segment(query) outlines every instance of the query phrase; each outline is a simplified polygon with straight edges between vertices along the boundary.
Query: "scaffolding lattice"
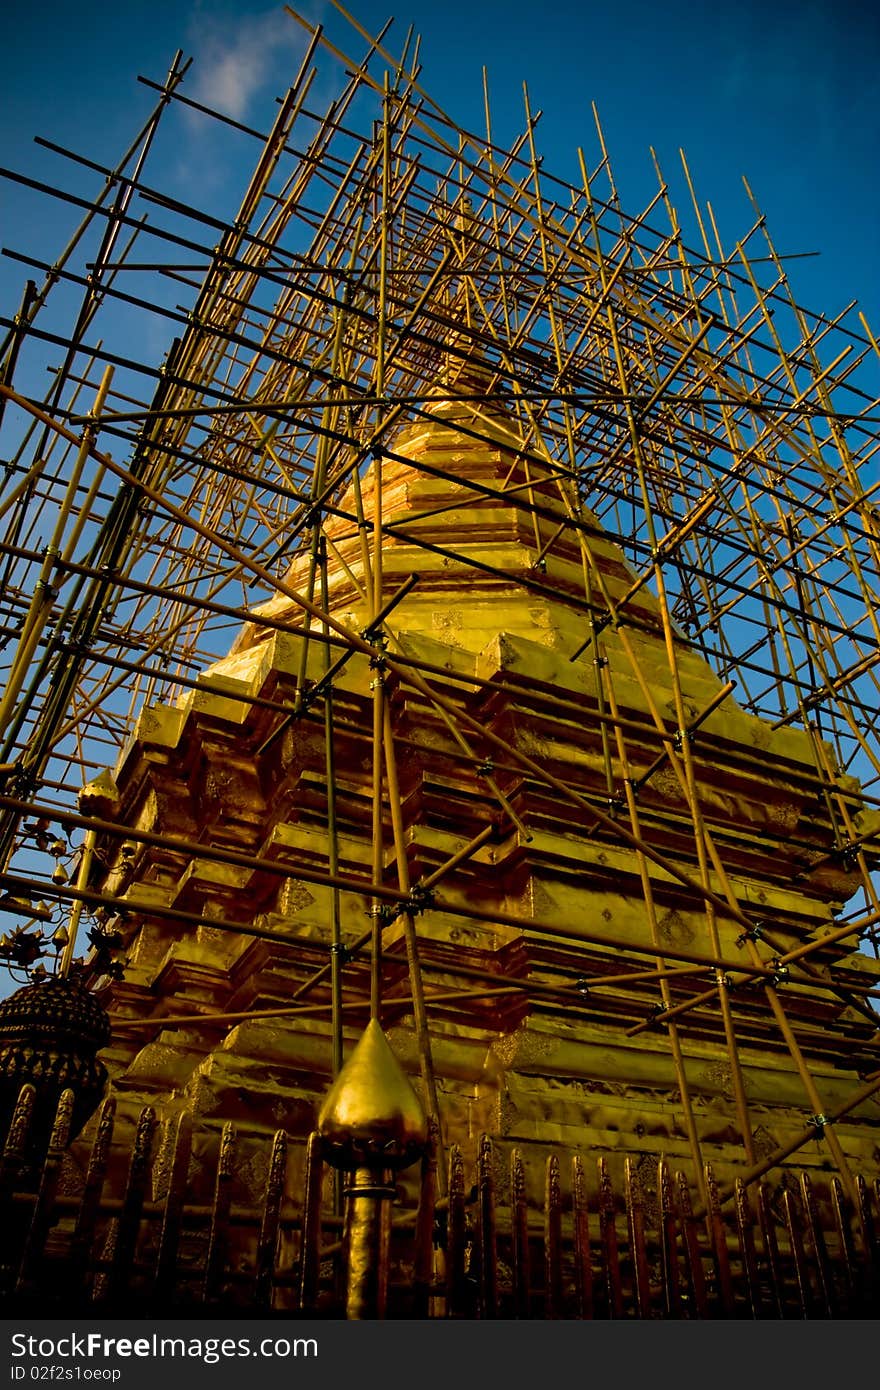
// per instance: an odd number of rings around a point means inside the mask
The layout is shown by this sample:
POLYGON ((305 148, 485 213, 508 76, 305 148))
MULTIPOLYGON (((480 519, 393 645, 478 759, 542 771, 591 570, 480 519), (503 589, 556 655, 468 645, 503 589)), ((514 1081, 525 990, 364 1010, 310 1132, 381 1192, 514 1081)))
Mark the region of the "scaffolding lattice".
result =
MULTIPOLYGON (((326 650, 327 676, 315 683, 303 665, 295 700, 262 701, 281 729, 301 719, 332 720, 334 675, 353 651, 378 659, 455 729, 457 774, 481 778, 516 823, 492 760, 570 797, 597 842, 624 843, 638 854, 650 918, 652 867, 670 868, 650 794, 658 775, 674 778, 691 812, 691 844, 671 871, 706 901, 707 939, 689 948, 621 958, 620 989, 648 981, 675 1051, 678 1025, 702 1007, 716 1010, 728 1047, 747 1160, 761 1171, 735 1075, 739 1032, 749 1035, 752 1004, 741 1010, 716 925, 719 914, 739 924, 741 978, 762 981, 766 1003, 821 1122, 827 1119, 804 1057, 804 1023, 792 1024, 778 990, 779 971, 797 970, 799 991, 835 992, 869 1024, 878 992, 810 966, 828 934, 785 950, 729 883, 725 832, 701 798, 697 753, 700 727, 727 696, 773 729, 806 731, 814 762, 800 782, 817 807, 814 832, 799 849, 803 880, 832 865, 858 876, 852 896, 832 924, 838 941, 877 950, 880 903, 874 868, 880 848, 880 683, 877 341, 854 307, 833 320, 800 307, 752 192, 753 225, 731 246, 696 193, 684 158, 679 176, 689 205, 679 214, 659 165, 657 195, 638 217, 623 211, 597 117, 598 152, 581 155, 577 187, 551 175, 538 152, 539 123, 525 94, 523 133, 508 150, 494 143, 488 94, 484 132, 462 131, 421 88, 417 42, 393 56, 380 35, 355 59, 299 18, 310 34, 306 56, 267 136, 200 107, 199 113, 256 154, 252 179, 228 223, 167 197, 150 183, 151 149, 180 111, 192 110, 180 54, 157 91, 157 108, 113 171, 59 150, 83 178, 103 181, 94 199, 34 185, 33 193, 74 205, 82 225, 52 266, 10 250, 31 275, 18 314, 2 320, 4 443, 2 631, 2 906, 14 920, 3 947, 17 977, 58 955, 70 969, 78 921, 114 904, 89 873, 99 818, 77 808, 81 787, 114 762, 144 706, 205 688, 244 624, 311 633, 326 650), (365 471, 402 463, 456 485, 436 523, 465 506, 504 503, 532 537, 526 595, 557 598, 547 566, 554 553, 580 557, 583 592, 565 596, 583 631, 567 658, 595 666, 604 784, 586 796, 537 755, 480 743, 473 721, 430 686, 432 672, 394 646, 394 604, 382 592, 382 543, 394 530, 365 471), (464 441, 493 441, 501 416, 517 425, 516 467, 505 482, 450 476, 395 449, 402 432, 430 419, 442 378, 464 441), (372 619, 359 633, 340 621, 326 597, 328 568, 345 564, 340 536, 359 537, 372 619), (657 709, 638 651, 648 600, 668 652, 676 709, 657 709), (723 685, 705 708, 687 703, 675 670, 683 652, 706 661, 723 685), (640 723, 626 708, 603 650, 612 630, 651 711, 640 723), (616 545, 630 566, 628 586, 612 595, 593 554, 599 535, 616 545), (326 112, 312 109, 318 55, 344 74, 326 112), (158 365, 134 345, 154 339, 157 322, 171 345, 158 365), (720 975, 705 994, 693 994, 693 968, 710 960, 720 975), (45 394, 31 384, 40 356, 51 374, 45 394)), ((380 704, 373 735, 378 852, 374 864, 373 1005, 379 1007, 380 905, 413 902, 400 857, 396 886, 382 869, 383 805, 397 845, 395 728, 380 704)), ((860 1042, 865 1094, 880 1087, 876 1040, 860 1042)), ((434 528, 409 527, 406 543, 447 554, 434 528)), ((570 981, 544 991, 561 1010, 578 1004, 570 981)), ((351 889, 329 843, 325 882, 351 889)), ((407 942, 419 996, 416 927, 407 942)), ((657 1024, 649 1010, 630 1033, 657 1024)))

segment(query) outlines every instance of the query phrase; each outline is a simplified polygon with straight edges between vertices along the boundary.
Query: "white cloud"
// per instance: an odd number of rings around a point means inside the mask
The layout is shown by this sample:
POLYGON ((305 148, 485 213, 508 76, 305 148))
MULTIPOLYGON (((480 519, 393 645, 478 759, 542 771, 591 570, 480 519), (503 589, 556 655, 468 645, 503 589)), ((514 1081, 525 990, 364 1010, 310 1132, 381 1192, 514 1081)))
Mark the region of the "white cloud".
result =
POLYGON ((194 65, 191 92, 195 99, 237 119, 245 118, 251 99, 272 80, 286 87, 293 78, 303 50, 302 31, 283 10, 277 8, 265 12, 237 17, 222 17, 197 12, 190 27, 196 59, 194 65))

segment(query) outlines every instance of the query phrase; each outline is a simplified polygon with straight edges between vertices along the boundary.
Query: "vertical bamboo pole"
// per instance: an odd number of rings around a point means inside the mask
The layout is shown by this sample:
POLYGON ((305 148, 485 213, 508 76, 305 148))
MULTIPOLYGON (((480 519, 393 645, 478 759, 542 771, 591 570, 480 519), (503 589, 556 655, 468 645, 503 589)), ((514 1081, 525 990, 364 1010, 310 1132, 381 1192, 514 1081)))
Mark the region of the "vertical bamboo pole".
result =
MULTIPOLYGON (((686 1072, 684 1055, 676 1022, 669 1020, 666 1024, 677 1085, 682 1104, 684 1123, 701 1197, 705 1200, 702 1152, 686 1072)), ((597 686, 607 686, 608 705, 612 715, 625 797, 633 835, 639 840, 643 840, 634 782, 620 722, 620 712, 606 662, 601 658, 597 646, 597 686)), ((661 935, 651 879, 646 858, 641 850, 637 850, 637 859, 644 901, 654 944, 659 948, 661 944, 661 935)), ((662 976, 659 981, 664 1013, 672 1007, 672 994, 668 980, 662 976)), ((665 970, 667 962, 659 951, 655 961, 659 970, 665 970)))
MULTIPOLYGON (((376 397, 382 402, 385 392, 385 339, 387 328, 387 294, 390 157, 390 100, 387 70, 384 75, 382 143, 378 325, 375 370, 376 397)), ((372 662, 373 716, 373 805, 372 818, 373 849, 372 866, 374 883, 379 884, 384 876, 383 821, 383 749, 385 722, 385 670, 381 639, 378 634, 374 639, 377 650, 372 662)), ((382 448, 377 446, 373 451, 373 521, 371 622, 375 623, 383 604, 382 525, 382 448)), ((384 911, 381 903, 374 898, 371 908, 373 927, 371 950, 371 1016, 381 1023, 381 960, 384 911)))
POLYGON ((67 526, 74 509, 85 465, 94 446, 98 422, 113 376, 113 368, 108 366, 105 370, 86 424, 82 432, 80 444, 54 528, 21 632, 18 649, 7 678, 6 688, 0 701, 0 737, 4 734, 10 723, 14 709, 41 638, 50 617, 56 595, 52 582, 56 564, 64 543, 67 526))
MULTIPOLYGON (((442 1124, 418 948, 415 920, 411 911, 405 909, 401 912, 422 1080, 428 1105, 429 1121, 433 1118, 437 1123, 440 1135, 440 1144, 438 1150, 438 1170, 441 1193, 446 1188, 446 1168, 442 1124)), ((390 709, 385 703, 383 736, 388 796, 400 891, 408 895, 411 893, 411 884, 390 709)))
MULTIPOLYGON (((384 876, 383 789, 383 748, 385 713, 384 659, 380 656, 371 661, 372 673, 371 686, 373 695, 372 704, 373 715, 372 732, 373 767, 372 781, 372 882, 377 885, 382 883, 384 876)), ((381 900, 374 896, 370 908, 372 929, 370 955, 371 966, 370 1005, 371 1017, 381 1024, 382 966, 382 937, 385 909, 381 900)))
MULTIPOLYGON (((609 303, 606 316, 610 341, 613 349, 633 457, 635 462, 650 547, 654 556, 654 577, 679 728, 682 732, 682 750, 691 813, 693 817, 700 884, 705 888, 710 887, 702 818, 686 730, 686 720, 679 680, 674 637, 670 621, 662 566, 659 556, 650 494, 648 488, 641 439, 632 405, 624 357, 613 306, 609 303)), ((722 972, 717 972, 716 982, 731 1070, 732 1082, 741 1135, 749 1162, 753 1164, 755 1155, 744 1082, 742 1076, 726 981, 722 972)), ((603 289, 608 283, 600 247, 599 229, 590 199, 590 186, 585 164, 581 158, 581 168, 586 198, 590 201, 591 218, 597 251, 597 260, 603 289)), ((713 952, 720 955, 720 940, 713 905, 706 902, 706 921, 713 952)))
MULTIPOLYGON (((343 1060, 343 1042, 341 1009, 342 992, 343 945, 342 941, 339 888, 334 886, 330 891, 331 901, 331 974, 332 1072, 334 1079, 341 1069, 343 1060)), ((329 874, 333 877, 339 876, 339 851, 336 812, 336 783, 334 709, 332 684, 327 683, 324 699, 325 776, 327 799, 327 837, 329 874)), ((322 605, 326 612, 329 608, 329 592, 326 538, 322 535, 319 554, 322 605)), ((326 675, 331 663, 331 650, 329 640, 329 629, 325 620, 323 627, 324 670, 326 675)))

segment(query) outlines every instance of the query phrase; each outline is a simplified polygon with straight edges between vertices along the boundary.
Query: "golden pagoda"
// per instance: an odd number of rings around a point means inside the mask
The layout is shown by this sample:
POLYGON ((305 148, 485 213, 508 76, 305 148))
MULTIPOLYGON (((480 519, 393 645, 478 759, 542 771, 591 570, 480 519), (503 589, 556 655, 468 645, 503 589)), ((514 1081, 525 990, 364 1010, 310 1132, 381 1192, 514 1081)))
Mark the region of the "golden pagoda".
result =
MULTIPOLYGON (((347 96, 317 125, 301 101, 321 32, 313 31, 307 60, 271 131, 239 213, 216 251, 123 466, 100 437, 133 414, 106 374, 79 441, 81 476, 62 518, 48 577, 77 587, 67 622, 56 625, 38 590, 9 676, 6 811, 36 853, 53 825, 83 841, 72 872, 37 873, 10 838, 4 889, 22 910, 39 893, 68 913, 55 934, 59 969, 0 1007, 0 1055, 13 1093, 36 1069, 24 1045, 41 1030, 56 1100, 100 1049, 108 1097, 81 1133, 63 1096, 51 1140, 39 1086, 25 1088, 9 1130, 7 1173, 22 1217, 19 1252, 5 1274, 25 1309, 60 1269, 76 1269, 81 1308, 259 1309, 338 1316, 512 1317, 862 1315, 880 1288, 880 965, 876 950, 879 762, 871 706, 879 520, 860 473, 862 436, 826 403, 847 390, 820 365, 804 310, 788 304, 804 341, 792 352, 776 330, 779 288, 765 289, 745 255, 738 273, 711 248, 687 251, 663 185, 672 233, 628 217, 582 161, 583 187, 567 189, 541 172, 530 111, 525 139, 507 156, 460 130, 454 151, 405 51, 349 62, 347 96), (41 1020, 55 987, 86 992, 110 1020, 91 1019, 87 1062, 41 1020), (383 119, 352 156, 341 112, 356 92, 372 93, 383 119), (778 365, 759 377, 733 291, 745 296, 778 365), (41 642, 64 656, 41 704, 24 675, 41 642), (60 1226, 41 1266, 35 1243, 57 1198, 60 1226), (314 221, 316 151, 332 190, 314 221), (82 503, 104 490, 112 497, 99 524, 82 503), (27 1137, 31 1109, 44 1115, 41 1153, 27 1137), (309 251, 290 251, 291 227, 315 231, 309 251), (292 156, 299 121, 311 131, 306 155, 292 156), (126 712, 117 707, 123 677, 136 687, 126 712)), ((68 411, 55 434, 76 447, 68 411)))
MULTIPOLYGON (((832 862, 797 883, 804 853, 820 857, 830 829, 811 789, 811 740, 798 729, 774 731, 739 708, 716 675, 665 624, 647 588, 618 615, 635 575, 588 511, 571 514, 552 470, 524 463, 521 438, 498 415, 442 397, 373 464, 326 524, 328 618, 357 645, 332 681, 335 853, 330 861, 326 726, 307 697, 295 714, 297 690, 318 690, 334 656, 286 593, 259 610, 232 649, 177 706, 148 706, 115 772, 122 822, 163 840, 130 853, 125 982, 114 988, 112 1013, 121 1019, 192 1015, 189 1029, 123 1030, 112 1051, 119 1087, 154 1105, 173 1093, 199 1114, 281 1124, 311 1114, 331 1080, 330 1018, 277 1016, 330 957, 335 919, 344 948, 367 933, 374 896, 332 888, 334 874, 368 885, 377 851, 382 954, 382 1005, 396 1052, 436 1093, 444 1139, 470 1145, 483 1130, 543 1156, 554 1142, 682 1163, 711 1161, 725 1177, 786 1145, 811 1116, 832 1113, 871 1063, 877 1028, 852 1002, 880 969, 845 942, 809 952, 806 971, 784 957, 834 932, 834 917, 858 886, 858 871, 832 862), (675 972, 676 994, 709 996, 700 1012, 666 1025, 655 1007, 665 971, 675 972), (381 486, 381 575, 365 575, 357 513, 372 517, 381 486), (182 935, 172 916, 150 919, 150 906, 260 927, 259 937, 201 926, 182 935), (584 635, 583 565, 590 567, 598 658, 570 660, 584 635), (381 698, 382 820, 373 821, 374 707, 381 698), (629 793, 635 816, 606 799, 606 755, 629 793), (707 844, 705 874, 694 844, 694 787, 707 844), (406 588, 371 643, 357 636, 406 588), (414 1009, 430 1009, 430 1035, 421 1039, 414 1009), (739 1021, 733 1047, 724 1021, 735 1006, 739 1021), (267 1010, 271 1016, 234 1022, 234 1014, 267 1010), (214 862, 214 847, 244 862, 214 862), (631 952, 643 961, 630 986, 631 952), (214 1030, 194 1020, 215 1012, 214 1030)), ((834 1128, 855 1169, 874 1160, 876 1105, 834 1128)), ((342 1006, 369 1000, 365 947, 340 967, 342 1006)), ((308 556, 289 568, 285 589, 306 592, 308 556)), ((820 1169, 828 1162, 824 1146, 810 1156, 820 1169)))

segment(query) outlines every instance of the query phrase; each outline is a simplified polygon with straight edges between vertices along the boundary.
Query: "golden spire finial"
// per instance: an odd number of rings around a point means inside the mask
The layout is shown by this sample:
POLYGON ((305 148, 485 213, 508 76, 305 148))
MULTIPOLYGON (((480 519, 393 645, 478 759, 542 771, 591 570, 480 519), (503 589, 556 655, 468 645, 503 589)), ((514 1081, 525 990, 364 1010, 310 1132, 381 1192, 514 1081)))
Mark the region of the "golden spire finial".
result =
POLYGON ((394 1054, 378 1021, 371 1019, 357 1045, 340 1072, 326 1097, 318 1117, 318 1128, 327 1160, 334 1166, 351 1170, 359 1167, 404 1168, 422 1155, 428 1138, 428 1125, 422 1105, 394 1054))
POLYGON ((318 1130, 327 1162, 352 1174, 346 1190, 346 1214, 343 1239, 344 1262, 347 1268, 346 1316, 351 1319, 384 1318, 387 1298, 391 1225, 390 1208, 395 1195, 391 1171, 408 1166, 424 1154, 428 1141, 428 1126, 423 1108, 392 1051, 377 1019, 373 1017, 326 1097, 318 1118, 318 1130))

